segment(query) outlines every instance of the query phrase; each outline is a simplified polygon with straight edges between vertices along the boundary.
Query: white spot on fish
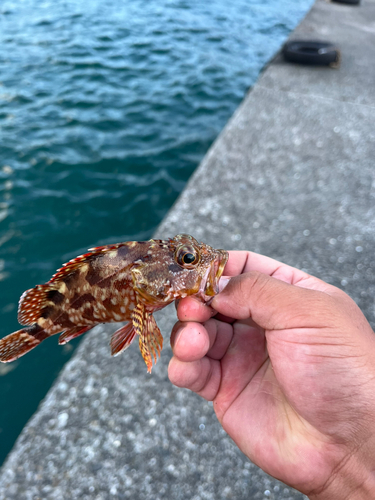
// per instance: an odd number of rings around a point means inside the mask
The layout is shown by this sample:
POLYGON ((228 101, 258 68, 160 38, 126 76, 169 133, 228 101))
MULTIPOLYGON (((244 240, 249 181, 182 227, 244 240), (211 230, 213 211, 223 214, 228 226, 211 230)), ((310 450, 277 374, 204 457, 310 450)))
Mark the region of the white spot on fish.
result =
POLYGON ((66 286, 65 282, 60 282, 58 285, 57 289, 59 292, 64 294, 67 290, 67 286, 66 286))

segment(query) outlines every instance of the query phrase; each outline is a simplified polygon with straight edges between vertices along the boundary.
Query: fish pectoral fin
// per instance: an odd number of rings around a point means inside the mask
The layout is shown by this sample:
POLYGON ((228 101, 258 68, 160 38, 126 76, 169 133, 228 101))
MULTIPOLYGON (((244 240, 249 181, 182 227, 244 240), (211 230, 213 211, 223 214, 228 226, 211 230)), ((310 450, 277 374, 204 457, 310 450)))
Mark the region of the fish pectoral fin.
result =
POLYGON ((153 314, 147 314, 147 312, 145 316, 144 327, 144 335, 146 338, 146 342, 153 355, 155 364, 160 356, 161 351, 163 346, 163 338, 160 331, 159 327, 157 325, 153 314))
POLYGON ((133 288, 134 292, 140 296, 144 301, 150 305, 154 305, 157 304, 157 300, 154 295, 150 294, 147 289, 147 285, 148 279, 143 276, 143 273, 145 266, 140 265, 137 267, 133 267, 132 272, 133 288))
POLYGON ((140 349, 147 366, 148 372, 151 373, 152 365, 154 359, 154 364, 156 364, 161 352, 163 344, 163 338, 157 325, 155 319, 152 314, 146 313, 144 320, 144 326, 143 330, 142 335, 139 340, 140 349))
POLYGON ((148 348, 144 334, 145 330, 144 326, 145 314, 145 309, 144 304, 138 303, 131 315, 132 325, 135 331, 139 336, 139 346, 141 354, 147 366, 147 369, 150 374, 152 367, 152 360, 150 352, 148 348))
POLYGON ((155 364, 160 356, 163 344, 163 338, 152 313, 146 312, 144 305, 140 303, 138 303, 131 316, 132 324, 136 332, 139 336, 139 345, 142 356, 147 366, 148 373, 151 373, 153 363, 152 356, 155 364))
POLYGON ((125 325, 119 329, 112 335, 110 343, 112 356, 116 356, 128 348, 133 341, 137 333, 133 326, 133 322, 130 322, 125 325))
POLYGON ((144 319, 145 313, 145 308, 143 304, 139 303, 138 303, 134 310, 132 312, 131 317, 131 321, 134 328, 136 332, 140 337, 142 336, 144 319))
POLYGON ((148 373, 151 373, 152 367, 152 358, 149 350, 147 344, 143 341, 141 335, 139 338, 139 346, 141 354, 146 364, 148 373))
POLYGON ((80 326, 74 327, 65 331, 61 334, 60 334, 58 342, 59 345, 64 345, 70 341, 71 340, 80 336, 85 333, 89 330, 93 328, 93 324, 89 326, 83 326, 85 327, 80 326))

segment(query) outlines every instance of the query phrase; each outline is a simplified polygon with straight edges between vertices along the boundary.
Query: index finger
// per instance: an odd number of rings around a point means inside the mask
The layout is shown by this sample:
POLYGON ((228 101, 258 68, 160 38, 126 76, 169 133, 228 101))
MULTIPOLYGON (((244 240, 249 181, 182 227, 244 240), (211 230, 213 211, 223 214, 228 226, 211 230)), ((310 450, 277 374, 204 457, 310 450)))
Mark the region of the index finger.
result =
MULTIPOLYGON (((229 258, 224 270, 224 275, 221 280, 222 284, 227 282, 229 278, 252 271, 257 271, 263 274, 273 277, 289 284, 304 286, 308 288, 321 288, 320 282, 317 286, 318 279, 312 277, 306 273, 269 257, 249 251, 228 251, 229 258)), ((177 314, 180 321, 206 321, 217 313, 212 308, 203 303, 199 299, 192 297, 187 297, 179 302, 177 309, 177 314)), ((227 321, 231 322, 231 318, 221 318, 227 321)), ((224 287, 219 284, 220 290, 224 287)))
POLYGON ((294 285, 303 280, 311 278, 311 276, 305 272, 266 256, 249 251, 229 251, 229 258, 224 270, 224 275, 232 277, 251 271, 257 271, 280 280, 294 285))
MULTIPOLYGON (((224 270, 224 275, 221 279, 220 291, 222 290, 230 278, 236 276, 249 272, 256 271, 260 273, 277 279, 280 281, 303 288, 322 291, 331 295, 344 295, 344 293, 335 287, 324 282, 317 278, 310 275, 305 272, 276 260, 266 256, 249 251, 228 251, 229 258, 224 270)), ((194 297, 188 297, 181 300, 178 306, 177 310, 180 321, 206 321, 216 313, 213 309, 194 297)), ((226 321, 228 319, 222 318, 226 321)))
POLYGON ((318 290, 333 295, 342 297, 347 295, 343 291, 305 272, 276 260, 266 256, 249 251, 229 251, 229 258, 224 270, 223 283, 229 278, 248 272, 257 271, 261 273, 277 279, 286 283, 309 289, 318 290))

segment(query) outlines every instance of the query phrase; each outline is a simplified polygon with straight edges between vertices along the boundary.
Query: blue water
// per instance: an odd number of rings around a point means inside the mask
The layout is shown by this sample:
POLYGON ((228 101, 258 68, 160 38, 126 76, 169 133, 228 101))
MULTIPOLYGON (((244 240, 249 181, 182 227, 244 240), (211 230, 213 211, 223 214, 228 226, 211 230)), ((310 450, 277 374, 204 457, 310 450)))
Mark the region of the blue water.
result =
MULTIPOLYGON (((46 281, 62 263, 95 245, 135 239, 148 239, 182 189, 204 154, 258 76, 261 69, 312 4, 312 0, 211 0, 126 0, 13 0, 0 3, 0 287, 1 337, 19 328, 16 318, 18 298, 25 289, 46 281)), ((52 338, 15 363, 0 366, 0 463, 7 454, 20 431, 43 397, 64 363, 69 359, 77 343, 58 348, 56 338, 52 338)))

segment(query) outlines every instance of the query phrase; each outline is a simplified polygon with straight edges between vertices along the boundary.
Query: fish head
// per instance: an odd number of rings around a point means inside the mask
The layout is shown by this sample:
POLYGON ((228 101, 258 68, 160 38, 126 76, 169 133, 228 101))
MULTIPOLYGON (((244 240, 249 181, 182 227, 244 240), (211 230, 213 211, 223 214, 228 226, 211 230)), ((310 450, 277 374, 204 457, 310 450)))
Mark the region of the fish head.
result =
POLYGON ((224 250, 217 250, 204 243, 200 243, 190 235, 180 234, 169 240, 151 240, 148 252, 148 259, 137 263, 132 270, 133 282, 135 289, 145 303, 160 308, 174 300, 194 295, 207 304, 219 290, 218 284, 228 258, 228 253, 224 250))

